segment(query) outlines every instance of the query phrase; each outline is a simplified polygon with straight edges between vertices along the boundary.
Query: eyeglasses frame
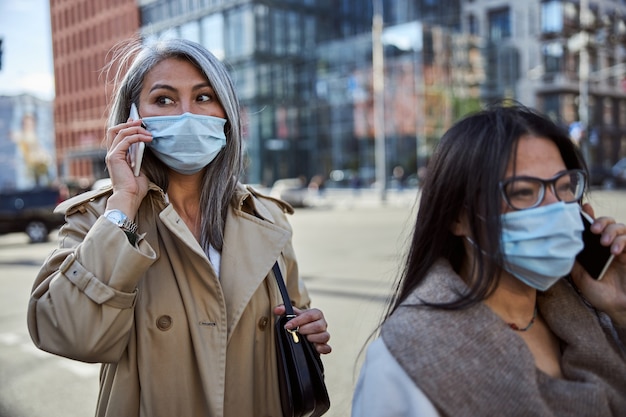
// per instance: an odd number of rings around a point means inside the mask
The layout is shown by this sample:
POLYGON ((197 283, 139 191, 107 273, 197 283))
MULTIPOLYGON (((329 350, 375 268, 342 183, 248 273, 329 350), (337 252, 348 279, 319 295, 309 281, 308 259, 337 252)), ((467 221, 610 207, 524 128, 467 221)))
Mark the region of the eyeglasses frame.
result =
POLYGON ((499 186, 503 199, 509 207, 515 210, 526 210, 540 206, 545 197, 547 187, 549 186, 555 197, 560 201, 562 201, 555 189, 556 181, 566 175, 576 173, 581 175, 584 183, 580 197, 576 201, 580 201, 580 199, 584 194, 587 187, 587 175, 585 171, 581 169, 572 169, 563 171, 549 179, 545 179, 529 176, 515 176, 499 182, 499 186), (505 190, 506 185, 516 180, 531 180, 536 181, 542 184, 541 193, 536 203, 531 206, 522 208, 518 208, 512 205, 505 190))

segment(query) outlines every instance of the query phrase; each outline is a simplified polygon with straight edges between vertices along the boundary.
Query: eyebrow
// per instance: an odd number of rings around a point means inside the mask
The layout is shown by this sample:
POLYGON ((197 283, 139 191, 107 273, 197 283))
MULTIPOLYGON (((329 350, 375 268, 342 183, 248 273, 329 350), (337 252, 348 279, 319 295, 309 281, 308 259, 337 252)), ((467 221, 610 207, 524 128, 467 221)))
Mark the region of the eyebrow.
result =
MULTIPOLYGON (((151 92, 158 89, 163 89, 173 91, 177 91, 177 89, 169 85, 165 84, 155 84, 155 85, 151 87, 150 92, 151 92)), ((208 82, 204 82, 194 85, 192 88, 194 91, 202 88, 206 88, 207 87, 212 88, 211 84, 208 82)))

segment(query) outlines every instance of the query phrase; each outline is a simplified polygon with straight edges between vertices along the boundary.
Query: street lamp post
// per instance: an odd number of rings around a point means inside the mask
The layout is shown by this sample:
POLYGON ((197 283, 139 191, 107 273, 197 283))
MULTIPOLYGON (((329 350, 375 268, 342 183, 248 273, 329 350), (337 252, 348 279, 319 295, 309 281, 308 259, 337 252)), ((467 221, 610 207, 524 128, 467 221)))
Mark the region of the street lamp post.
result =
POLYGON ((580 122, 584 133, 581 139, 581 151, 586 162, 589 163, 589 128, 588 124, 589 120, 589 108, 588 104, 589 98, 589 60, 588 45, 589 35, 587 30, 589 21, 589 15, 588 0, 581 0, 580 5, 580 12, 579 21, 581 28, 581 32, 582 40, 580 48, 579 61, 579 92, 578 109, 580 122))
POLYGON ((373 101, 374 123, 375 147, 375 156, 376 178, 380 188, 380 198, 382 202, 386 202, 387 187, 385 133, 384 112, 384 57, 382 41, 383 19, 383 15, 382 0, 373 0, 372 44, 373 101))

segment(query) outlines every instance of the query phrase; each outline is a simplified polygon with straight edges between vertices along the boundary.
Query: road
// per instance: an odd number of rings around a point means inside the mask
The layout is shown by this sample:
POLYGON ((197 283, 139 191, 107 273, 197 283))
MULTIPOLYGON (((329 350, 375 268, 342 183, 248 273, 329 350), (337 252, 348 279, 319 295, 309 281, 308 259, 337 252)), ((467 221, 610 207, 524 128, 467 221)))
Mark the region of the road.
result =
MULTIPOLYGON (((329 323, 333 353, 324 357, 327 381, 332 404, 328 417, 349 416, 352 393, 362 358, 362 350, 378 324, 393 282, 398 273, 414 217, 415 194, 408 191, 402 194, 391 193, 383 207, 377 195, 367 193, 339 196, 320 202, 315 208, 299 209, 291 219, 294 230, 293 240, 298 255, 301 273, 311 293, 314 306, 323 310, 329 323)), ((30 290, 36 272, 56 243, 29 245, 25 235, 13 234, 0 237, 0 405, 0 417, 83 417, 93 415, 97 396, 98 365, 80 363, 48 354, 35 349, 28 335, 25 316, 30 290)), ((597 214, 611 215, 626 222, 626 192, 597 191, 591 195, 597 214)))

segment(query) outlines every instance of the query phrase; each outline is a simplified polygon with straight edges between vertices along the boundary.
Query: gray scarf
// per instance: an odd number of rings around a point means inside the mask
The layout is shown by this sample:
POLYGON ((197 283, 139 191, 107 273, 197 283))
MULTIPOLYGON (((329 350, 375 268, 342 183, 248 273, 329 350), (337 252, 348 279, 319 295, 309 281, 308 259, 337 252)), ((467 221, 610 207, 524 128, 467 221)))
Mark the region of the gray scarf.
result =
MULTIPOLYGON (((426 279, 382 326, 382 336, 388 349, 420 389, 427 395, 443 416, 568 416, 577 417, 626 416, 626 359, 610 332, 603 328, 596 312, 587 307, 568 282, 561 280, 545 293, 538 293, 538 308, 550 328, 561 341, 561 365, 563 379, 552 378, 536 368, 533 356, 523 340, 484 304, 480 303, 470 308, 450 311, 420 306, 422 300, 437 303, 451 301, 467 288, 465 284, 445 260, 434 265, 426 279)), ((620 329, 622 340, 626 340, 626 330, 620 329)))

